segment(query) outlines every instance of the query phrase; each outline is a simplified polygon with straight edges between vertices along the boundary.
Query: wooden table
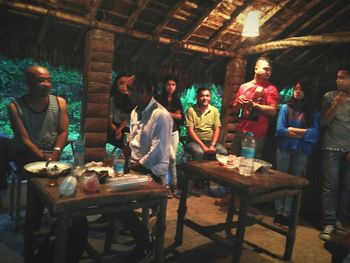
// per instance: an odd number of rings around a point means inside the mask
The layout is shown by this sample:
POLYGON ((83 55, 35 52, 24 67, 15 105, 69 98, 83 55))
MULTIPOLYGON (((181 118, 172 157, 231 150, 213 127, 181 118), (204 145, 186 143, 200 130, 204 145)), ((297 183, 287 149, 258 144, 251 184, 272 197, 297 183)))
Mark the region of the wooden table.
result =
POLYGON ((286 236, 286 243, 283 258, 287 260, 291 259, 295 237, 296 228, 297 224, 302 190, 308 183, 307 179, 291 176, 281 172, 270 169, 266 174, 255 173, 253 176, 246 177, 239 174, 238 169, 229 169, 225 167, 219 166, 217 161, 192 161, 181 165, 182 174, 181 197, 179 205, 175 241, 173 245, 169 247, 169 251, 181 245, 183 240, 183 230, 184 224, 203 235, 209 238, 222 243, 233 249, 232 262, 240 262, 240 259, 243 245, 245 229, 251 219, 248 215, 248 209, 251 205, 256 203, 270 201, 289 196, 293 196, 293 203, 291 219, 292 219, 288 230, 284 230, 273 225, 267 223, 262 220, 255 222, 269 229, 286 236), (226 187, 232 193, 232 196, 227 215, 226 222, 214 226, 204 227, 190 220, 185 218, 187 208, 186 204, 189 180, 195 178, 204 179, 215 182, 226 187), (235 197, 238 197, 240 201, 240 208, 238 214, 238 220, 234 222, 233 217, 235 212, 234 201, 235 197), (219 231, 226 231, 226 239, 218 235, 219 231), (234 236, 231 232, 232 228, 237 228, 234 236))
POLYGON ((156 262, 163 262, 164 258, 163 248, 164 244, 165 222, 167 198, 167 190, 162 186, 152 181, 144 184, 129 188, 125 190, 111 191, 107 191, 107 185, 100 185, 99 192, 91 194, 85 192, 79 185, 74 195, 70 197, 60 197, 58 187, 48 187, 48 179, 44 178, 29 179, 27 197, 26 228, 24 238, 24 254, 25 262, 32 262, 33 234, 34 228, 37 218, 37 214, 35 214, 35 207, 38 202, 43 202, 52 214, 58 218, 54 251, 54 262, 65 262, 66 256, 66 243, 69 220, 74 216, 83 215, 106 214, 110 214, 125 210, 130 210, 140 208, 158 208, 156 231, 155 258, 156 262))

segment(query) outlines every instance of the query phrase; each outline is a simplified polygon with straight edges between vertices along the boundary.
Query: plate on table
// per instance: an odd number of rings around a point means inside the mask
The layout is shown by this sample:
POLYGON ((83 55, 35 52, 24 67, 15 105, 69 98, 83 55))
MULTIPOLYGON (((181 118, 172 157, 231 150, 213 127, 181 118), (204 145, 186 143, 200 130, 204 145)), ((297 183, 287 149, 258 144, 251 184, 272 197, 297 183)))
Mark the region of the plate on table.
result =
POLYGON ((239 157, 236 156, 231 154, 229 155, 216 154, 216 157, 217 161, 228 168, 234 168, 238 167, 239 161, 239 157))
POLYGON ((57 174, 60 176, 65 175, 69 173, 72 165, 68 163, 66 163, 55 161, 51 161, 48 166, 49 167, 45 167, 46 163, 45 161, 41 161, 39 162, 35 162, 27 164, 23 167, 26 172, 33 174, 37 176, 46 176, 49 168, 51 171, 55 171, 55 174, 57 174))
POLYGON ((271 168, 272 168, 272 164, 263 160, 257 159, 252 160, 254 161, 254 171, 256 171, 260 169, 264 170, 265 171, 266 171, 271 168))
POLYGON ((115 175, 113 167, 109 166, 103 166, 103 163, 101 162, 92 162, 87 164, 83 167, 80 167, 74 170, 73 173, 73 174, 77 176, 81 176, 85 173, 94 172, 97 174, 103 173, 107 173, 108 174, 107 177, 114 177, 115 175))

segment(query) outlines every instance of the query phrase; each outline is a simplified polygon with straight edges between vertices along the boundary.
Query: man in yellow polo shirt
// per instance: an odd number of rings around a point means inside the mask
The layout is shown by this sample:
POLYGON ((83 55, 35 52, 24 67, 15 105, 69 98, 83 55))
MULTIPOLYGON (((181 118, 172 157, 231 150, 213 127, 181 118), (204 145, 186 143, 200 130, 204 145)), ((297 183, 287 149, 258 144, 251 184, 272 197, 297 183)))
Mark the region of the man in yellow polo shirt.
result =
POLYGON ((188 109, 185 116, 185 123, 189 140, 185 147, 186 151, 191 154, 194 160, 200 160, 205 159, 205 157, 216 153, 223 154, 227 154, 227 150, 222 145, 218 143, 220 132, 220 128, 221 124, 218 109, 210 105, 211 94, 210 93, 210 89, 206 87, 202 87, 197 90, 197 103, 189 108, 188 109))

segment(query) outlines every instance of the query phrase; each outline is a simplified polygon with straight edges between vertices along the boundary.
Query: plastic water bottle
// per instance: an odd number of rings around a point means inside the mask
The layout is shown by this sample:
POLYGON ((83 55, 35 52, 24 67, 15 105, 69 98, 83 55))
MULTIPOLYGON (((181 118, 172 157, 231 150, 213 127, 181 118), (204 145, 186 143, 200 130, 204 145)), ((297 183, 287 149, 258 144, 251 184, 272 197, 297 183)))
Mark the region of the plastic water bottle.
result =
POLYGON ((77 166, 84 166, 84 151, 85 149, 84 140, 80 139, 74 143, 74 165, 77 166))
POLYGON ((242 148, 241 152, 241 156, 239 166, 239 173, 242 175, 246 176, 250 176, 253 174, 254 170, 254 161, 253 161, 255 153, 255 141, 254 136, 252 132, 247 132, 244 136, 241 142, 241 148, 242 148))
POLYGON ((117 149, 114 154, 114 166, 113 164, 115 175, 118 176, 123 176, 124 174, 125 158, 122 151, 123 150, 117 149))

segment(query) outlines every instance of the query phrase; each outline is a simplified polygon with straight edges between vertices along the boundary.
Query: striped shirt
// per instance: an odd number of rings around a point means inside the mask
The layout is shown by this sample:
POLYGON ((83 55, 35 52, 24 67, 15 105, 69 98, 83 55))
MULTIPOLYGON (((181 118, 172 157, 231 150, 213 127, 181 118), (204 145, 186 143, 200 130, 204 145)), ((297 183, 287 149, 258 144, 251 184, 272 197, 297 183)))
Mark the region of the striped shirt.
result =
MULTIPOLYGON (((24 101, 23 97, 16 99, 14 102, 20 117, 27 131, 32 142, 36 145, 42 150, 51 151, 55 145, 56 140, 58 133, 59 116, 60 110, 57 96, 49 95, 49 103, 47 107, 41 112, 36 112, 31 109, 24 101)), ((16 144, 16 149, 24 151, 26 149, 23 144, 21 138, 15 138, 16 144)))

